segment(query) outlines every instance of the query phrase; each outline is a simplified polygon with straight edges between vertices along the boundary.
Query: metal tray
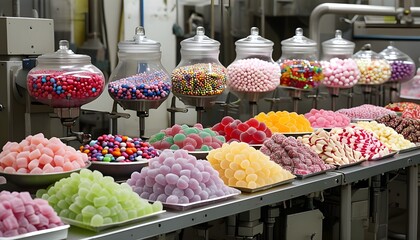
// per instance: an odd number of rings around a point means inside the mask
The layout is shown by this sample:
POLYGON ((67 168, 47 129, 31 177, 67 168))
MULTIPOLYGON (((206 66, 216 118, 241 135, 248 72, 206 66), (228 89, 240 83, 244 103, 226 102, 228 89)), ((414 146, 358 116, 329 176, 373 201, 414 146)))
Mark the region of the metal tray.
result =
POLYGON ((94 170, 96 170, 100 171, 103 175, 115 177, 127 177, 129 178, 133 172, 138 171, 139 171, 144 167, 148 165, 148 161, 146 160, 139 160, 141 161, 125 162, 110 162, 96 161, 92 161, 92 163, 89 168, 89 169, 94 170))
POLYGON ((136 223, 140 221, 163 213, 167 211, 163 210, 162 211, 156 212, 155 212, 151 214, 136 218, 120 222, 108 224, 106 224, 99 226, 92 226, 88 224, 78 221, 72 219, 66 218, 61 217, 62 221, 71 225, 74 226, 85 229, 97 232, 103 231, 103 230, 115 227, 124 226, 128 225, 126 224, 136 223))
POLYGON ((353 166, 358 165, 367 160, 365 159, 361 160, 360 161, 347 164, 340 165, 336 164, 332 164, 337 168, 335 169, 341 169, 353 166))
POLYGON ((392 157, 398 153, 399 152, 393 152, 391 153, 386 155, 378 158, 370 159, 368 160, 371 161, 377 161, 385 159, 392 157))
POLYGON ((262 144, 250 144, 248 145, 258 150, 264 145, 262 144))
POLYGON ((336 168, 332 168, 330 169, 324 170, 319 172, 303 175, 296 174, 294 175, 298 178, 297 179, 301 180, 314 176, 323 174, 327 172, 334 171, 335 169, 336 168))
POLYGON ((11 237, 0 237, 0 240, 13 240, 18 239, 37 240, 47 240, 45 239, 52 240, 57 240, 66 239, 68 235, 68 229, 71 225, 65 225, 61 226, 55 227, 54 228, 36 231, 11 237))
POLYGON ((89 161, 85 167, 70 171, 57 173, 30 174, 28 173, 10 173, 0 172, 0 176, 2 176, 6 178, 7 182, 13 183, 17 185, 17 186, 28 187, 45 187, 50 185, 63 178, 67 178, 68 177, 74 172, 80 172, 80 170, 84 168, 88 168, 91 164, 89 161))
MULTIPOLYGON (((195 202, 191 203, 180 204, 176 204, 162 203, 164 208, 167 209, 182 211, 184 211, 193 208, 210 204, 224 200, 240 194, 240 191, 236 192, 238 193, 234 193, 227 195, 223 196, 205 200, 195 202)), ((150 201, 150 200, 148 201, 152 203, 155 201, 150 201)))
POLYGON ((371 121, 374 121, 374 119, 367 119, 357 118, 353 118, 352 120, 351 118, 351 123, 364 122, 369 121, 367 122, 371 121))
POLYGON ((257 188, 251 189, 252 188, 235 187, 237 189, 243 192, 250 193, 252 193, 264 190, 278 186, 290 183, 294 181, 295 179, 296 178, 293 178, 286 180, 271 184, 262 186, 257 188))
POLYGON ((398 153, 404 153, 413 151, 418 150, 420 149, 420 145, 417 145, 417 146, 409 148, 403 149, 398 151, 398 153))
POLYGON ((188 154, 195 156, 198 159, 205 160, 208 158, 206 158, 208 154, 211 151, 188 151, 188 154))
POLYGON ((284 133, 280 133, 286 136, 291 136, 296 137, 300 136, 309 135, 313 133, 314 132, 288 132, 284 133))

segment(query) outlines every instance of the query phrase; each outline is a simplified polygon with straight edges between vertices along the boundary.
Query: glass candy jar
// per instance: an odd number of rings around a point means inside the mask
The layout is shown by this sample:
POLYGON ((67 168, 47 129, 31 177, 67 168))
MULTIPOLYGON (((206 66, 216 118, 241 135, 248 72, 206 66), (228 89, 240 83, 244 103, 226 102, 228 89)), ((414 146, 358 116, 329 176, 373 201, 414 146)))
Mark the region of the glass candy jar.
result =
POLYGON ((282 55, 278 62, 280 65, 281 71, 280 86, 288 88, 293 88, 311 90, 309 89, 317 88, 323 79, 323 75, 321 65, 317 60, 317 46, 316 42, 303 36, 303 31, 301 28, 297 28, 294 37, 281 41, 282 49, 282 55))
POLYGON ((406 54, 402 52, 397 48, 393 46, 393 42, 391 42, 389 46, 378 54, 382 55, 386 59, 391 66, 391 76, 389 82, 393 83, 404 82, 409 80, 413 78, 416 72, 416 67, 414 61, 406 54))
POLYGON ((271 41, 260 36, 259 31, 257 27, 251 27, 251 34, 247 37, 239 40, 235 42, 236 48, 236 59, 228 67, 228 86, 230 91, 231 91, 240 98, 243 99, 248 97, 250 101, 254 101, 263 96, 259 93, 269 93, 274 91, 279 84, 280 68, 272 59, 272 54, 274 43, 271 41))
POLYGON ((112 98, 116 101, 125 109, 129 109, 137 111, 146 111, 151 108, 157 109, 163 101, 169 96, 171 88, 171 83, 168 72, 164 68, 161 63, 161 54, 160 43, 146 37, 144 28, 140 26, 136 28, 135 35, 132 40, 123 41, 118 44, 118 53, 119 61, 116 67, 110 77, 110 81, 108 85, 108 92, 112 98))
POLYGON ((69 42, 66 40, 60 40, 59 44, 59 48, 56 52, 42 55, 37 58, 37 66, 28 72, 27 81, 27 88, 29 95, 38 101, 55 108, 68 108, 79 107, 94 100, 103 92, 105 84, 105 79, 103 73, 91 63, 91 58, 86 55, 76 54, 69 49, 69 42))
POLYGON ((197 106, 195 102, 196 97, 203 97, 207 96, 216 97, 222 93, 225 90, 227 77, 226 72, 226 68, 218 61, 220 43, 216 40, 212 39, 205 35, 205 31, 203 27, 197 27, 196 34, 194 37, 183 40, 180 44, 181 46, 181 60, 177 67, 172 72, 171 76, 173 93, 181 99, 184 103, 197 106))
POLYGON ((325 86, 331 88, 350 88, 354 86, 358 81, 360 77, 360 73, 358 67, 356 63, 352 58, 355 46, 353 42, 346 40, 342 38, 342 32, 336 29, 335 38, 322 42, 323 56, 321 63, 322 69, 324 76, 322 83, 325 86))
POLYGON ((358 84, 365 85, 372 85, 381 84, 387 82, 391 76, 391 67, 387 60, 382 56, 371 50, 371 44, 365 44, 361 49, 361 50, 354 54, 353 57, 359 69, 361 75, 359 79, 358 84))

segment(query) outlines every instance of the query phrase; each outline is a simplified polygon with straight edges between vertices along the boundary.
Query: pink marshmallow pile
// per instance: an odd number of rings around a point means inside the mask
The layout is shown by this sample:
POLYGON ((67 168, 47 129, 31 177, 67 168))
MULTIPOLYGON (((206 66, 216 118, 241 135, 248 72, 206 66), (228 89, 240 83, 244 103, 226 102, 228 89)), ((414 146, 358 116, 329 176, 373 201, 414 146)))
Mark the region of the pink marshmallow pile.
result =
POLYGON ((332 135, 336 135, 335 138, 341 143, 349 145, 352 149, 360 152, 365 159, 371 160, 382 157, 388 154, 390 154, 390 150, 371 133, 361 128, 354 125, 344 128, 333 128, 330 133, 332 135))
POLYGON ((309 120, 311 127, 316 128, 326 128, 341 127, 345 127, 350 124, 350 118, 343 114, 335 112, 328 110, 323 110, 311 109, 308 113, 304 114, 305 118, 309 120))
POLYGON ((0 194, 0 237, 10 237, 40 230, 48 229, 63 225, 62 221, 57 215, 53 208, 49 205, 47 201, 43 199, 33 199, 28 192, 20 192, 22 193, 3 191, 0 194))
POLYGON ((8 142, 4 145, 0 154, 0 171, 7 173, 23 173, 36 174, 60 172, 66 172, 85 167, 89 157, 84 153, 77 151, 73 148, 64 144, 60 139, 54 137, 50 139, 45 138, 43 134, 40 133, 33 136, 30 135, 19 143, 15 142, 8 142))
POLYGON ((351 119, 374 119, 387 115, 391 114, 392 115, 396 115, 396 113, 383 107, 376 106, 368 104, 364 104, 360 106, 347 109, 341 109, 336 111, 337 113, 341 113, 347 116, 351 119))

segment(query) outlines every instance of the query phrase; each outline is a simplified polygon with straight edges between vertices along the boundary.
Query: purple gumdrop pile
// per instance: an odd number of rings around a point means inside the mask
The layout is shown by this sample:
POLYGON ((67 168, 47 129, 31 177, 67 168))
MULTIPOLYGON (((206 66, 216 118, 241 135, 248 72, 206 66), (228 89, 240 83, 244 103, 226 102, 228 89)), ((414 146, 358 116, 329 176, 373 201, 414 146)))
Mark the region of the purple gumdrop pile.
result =
POLYGON ((0 237, 10 237, 40 230, 48 229, 63 225, 62 221, 57 215, 53 208, 49 205, 47 201, 43 199, 33 199, 28 192, 20 192, 22 193, 3 191, 0 194, 0 237))
POLYGON ((390 64, 392 69, 391 72, 391 77, 389 81, 392 82, 401 82, 409 80, 413 78, 415 73, 416 68, 414 63, 413 62, 397 60, 390 62, 390 64))
POLYGON ((164 150, 159 157, 152 158, 149 162, 149 166, 142 169, 141 172, 134 172, 131 177, 127 182, 135 192, 145 199, 153 201, 160 201, 169 204, 185 204, 224 196, 235 193, 239 193, 239 190, 226 186, 216 170, 214 170, 208 161, 198 160, 193 156, 188 154, 186 150, 178 150, 174 151, 168 150, 164 150))

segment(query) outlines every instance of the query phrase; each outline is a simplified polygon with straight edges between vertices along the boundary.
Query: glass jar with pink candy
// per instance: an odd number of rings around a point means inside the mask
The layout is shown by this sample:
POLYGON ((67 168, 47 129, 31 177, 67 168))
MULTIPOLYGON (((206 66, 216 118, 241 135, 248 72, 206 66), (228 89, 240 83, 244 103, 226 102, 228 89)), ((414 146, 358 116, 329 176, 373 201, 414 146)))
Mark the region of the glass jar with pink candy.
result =
POLYGON ((40 102, 48 105, 54 108, 77 108, 96 99, 103 92, 105 84, 105 79, 103 74, 98 68, 91 64, 91 59, 88 55, 75 54, 69 47, 69 43, 66 39, 59 42, 59 49, 55 52, 42 55, 37 58, 37 66, 28 73, 27 80, 27 89, 30 96, 40 102))
POLYGON ((352 58, 355 46, 355 43, 342 38, 342 33, 340 30, 336 30, 335 37, 322 43, 322 49, 323 55, 321 63, 324 75, 323 85, 330 88, 350 88, 354 86, 358 81, 360 77, 360 73, 357 66, 356 62, 352 58))
POLYGON ((259 29, 256 27, 252 27, 249 36, 235 42, 236 49, 236 59, 227 67, 228 79, 228 83, 227 84, 230 91, 235 94, 238 98, 249 102, 251 110, 251 116, 255 116, 257 114, 256 103, 260 99, 272 94, 279 84, 280 72, 279 66, 272 60, 272 55, 274 43, 270 40, 264 38, 259 35, 259 29))

